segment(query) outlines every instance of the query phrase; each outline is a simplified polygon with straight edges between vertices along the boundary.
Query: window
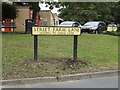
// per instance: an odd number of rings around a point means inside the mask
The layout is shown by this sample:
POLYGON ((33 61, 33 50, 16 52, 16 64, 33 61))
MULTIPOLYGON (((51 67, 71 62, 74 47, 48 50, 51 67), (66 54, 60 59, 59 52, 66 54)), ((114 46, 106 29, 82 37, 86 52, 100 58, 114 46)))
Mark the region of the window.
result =
POLYGON ((78 23, 75 23, 71 26, 76 27, 80 26, 79 25, 78 23))

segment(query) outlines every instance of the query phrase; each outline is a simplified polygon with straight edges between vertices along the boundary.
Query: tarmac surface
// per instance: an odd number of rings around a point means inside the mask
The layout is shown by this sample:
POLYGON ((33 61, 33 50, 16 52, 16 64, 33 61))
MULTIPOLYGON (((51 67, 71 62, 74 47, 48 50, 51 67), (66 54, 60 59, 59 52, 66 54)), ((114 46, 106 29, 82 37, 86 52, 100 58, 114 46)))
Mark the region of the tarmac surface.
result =
POLYGON ((2 86, 5 87, 17 86, 24 85, 24 86, 28 84, 30 85, 44 83, 49 83, 56 82, 54 83, 69 81, 80 80, 87 79, 91 79, 103 77, 118 76, 119 71, 117 70, 113 70, 115 71, 106 71, 102 72, 88 73, 77 74, 71 75, 60 76, 54 77, 45 77, 31 78, 20 79, 12 80, 2 80, 2 86))
POLYGON ((30 84, 22 85, 10 86, 6 88, 118 88, 118 76, 110 76, 108 77, 104 77, 96 78, 92 78, 81 80, 74 80, 62 82, 55 82, 49 83, 51 82, 47 83, 49 82, 44 83, 30 84))

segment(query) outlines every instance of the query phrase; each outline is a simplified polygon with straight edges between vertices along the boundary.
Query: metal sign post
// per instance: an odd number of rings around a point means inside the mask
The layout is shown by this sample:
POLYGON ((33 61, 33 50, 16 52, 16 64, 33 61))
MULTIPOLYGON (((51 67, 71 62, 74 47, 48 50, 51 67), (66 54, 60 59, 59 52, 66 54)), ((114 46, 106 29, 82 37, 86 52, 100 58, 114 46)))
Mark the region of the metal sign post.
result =
POLYGON ((78 35, 74 35, 74 47, 73 56, 73 60, 76 61, 77 61, 77 47, 78 39, 78 35))
POLYGON ((38 36, 36 35, 34 35, 34 61, 37 62, 38 58, 38 36))
POLYGON ((33 27, 32 28, 32 35, 34 35, 34 61, 36 62, 38 59, 38 36, 36 35, 58 35, 71 36, 71 35, 74 36, 74 45, 73 56, 73 60, 76 61, 77 61, 77 47, 78 39, 78 35, 82 34, 81 33, 80 27, 41 27, 35 26, 33 27))

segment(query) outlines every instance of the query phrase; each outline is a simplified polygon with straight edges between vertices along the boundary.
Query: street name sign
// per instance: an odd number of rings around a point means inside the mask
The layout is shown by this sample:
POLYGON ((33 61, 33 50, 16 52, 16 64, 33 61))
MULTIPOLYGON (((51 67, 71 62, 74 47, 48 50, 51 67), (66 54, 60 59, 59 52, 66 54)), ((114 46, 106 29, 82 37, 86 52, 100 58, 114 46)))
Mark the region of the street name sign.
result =
POLYGON ((81 30, 80 27, 53 27, 55 26, 51 27, 41 27, 35 26, 33 27, 32 28, 32 35, 80 35, 81 34, 81 30))
POLYGON ((53 26, 52 28, 52 26, 48 27, 40 26, 33 26, 32 29, 32 35, 34 35, 34 61, 37 61, 38 57, 38 35, 62 35, 60 36, 64 35, 68 36, 73 35, 74 37, 74 46, 73 49, 74 47, 73 56, 73 60, 76 61, 77 59, 77 50, 78 36, 79 35, 81 34, 81 28, 79 27, 57 27, 53 26))

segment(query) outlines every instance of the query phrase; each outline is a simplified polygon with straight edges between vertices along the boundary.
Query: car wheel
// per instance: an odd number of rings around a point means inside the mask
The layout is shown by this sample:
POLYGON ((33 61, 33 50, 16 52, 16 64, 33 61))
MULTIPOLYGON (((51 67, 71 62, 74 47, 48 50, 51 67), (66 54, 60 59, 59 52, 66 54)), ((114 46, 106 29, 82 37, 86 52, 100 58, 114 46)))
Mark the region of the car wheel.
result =
POLYGON ((99 34, 98 30, 94 30, 93 33, 95 34, 99 34))

